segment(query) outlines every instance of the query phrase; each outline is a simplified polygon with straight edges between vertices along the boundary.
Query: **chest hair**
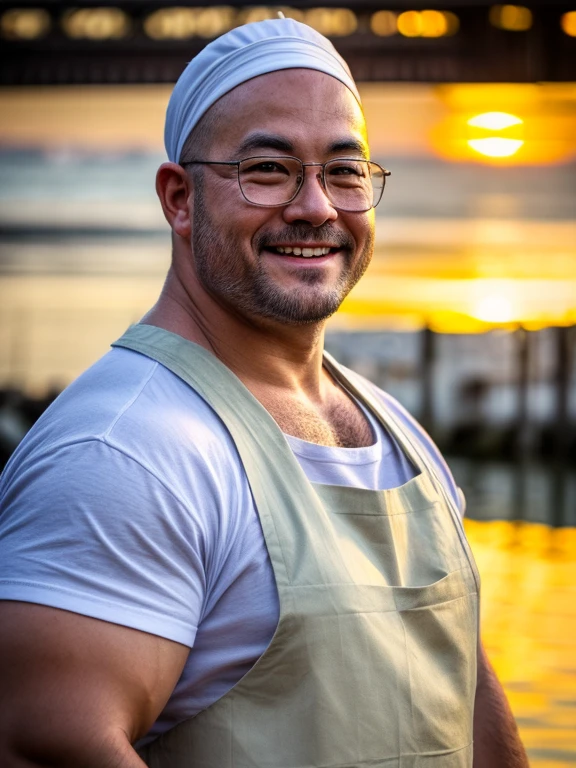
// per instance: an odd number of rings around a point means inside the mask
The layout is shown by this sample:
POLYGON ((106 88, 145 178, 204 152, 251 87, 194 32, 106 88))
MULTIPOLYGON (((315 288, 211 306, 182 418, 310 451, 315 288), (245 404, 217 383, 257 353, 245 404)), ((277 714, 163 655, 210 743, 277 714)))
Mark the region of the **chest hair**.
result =
POLYGON ((374 441, 371 428, 363 412, 344 392, 339 391, 327 406, 320 408, 294 398, 280 400, 276 398, 263 404, 284 432, 300 439, 317 444, 335 447, 359 447, 371 445, 374 441))

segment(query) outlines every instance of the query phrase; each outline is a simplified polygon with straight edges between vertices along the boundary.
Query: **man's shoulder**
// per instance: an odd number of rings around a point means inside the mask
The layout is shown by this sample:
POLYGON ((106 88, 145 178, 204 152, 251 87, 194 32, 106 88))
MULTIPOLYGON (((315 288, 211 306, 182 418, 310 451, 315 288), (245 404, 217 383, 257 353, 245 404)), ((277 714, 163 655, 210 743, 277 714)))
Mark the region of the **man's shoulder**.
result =
POLYGON ((228 434, 197 395, 166 369, 142 355, 125 350, 113 350, 73 383, 48 410, 17 449, 0 480, 0 585, 3 599, 28 600, 81 613, 192 645, 208 589, 219 581, 229 561, 236 569, 245 532, 255 522, 249 487, 225 442, 228 434))
POLYGON ((110 454, 121 453, 158 476, 172 475, 177 468, 211 465, 210 469, 235 461, 235 447, 225 427, 217 415, 195 391, 160 364, 136 352, 115 348, 89 368, 60 395, 26 436, 17 450, 12 463, 37 462, 47 455, 55 455, 65 450, 69 457, 73 448, 96 442, 105 446, 110 454))

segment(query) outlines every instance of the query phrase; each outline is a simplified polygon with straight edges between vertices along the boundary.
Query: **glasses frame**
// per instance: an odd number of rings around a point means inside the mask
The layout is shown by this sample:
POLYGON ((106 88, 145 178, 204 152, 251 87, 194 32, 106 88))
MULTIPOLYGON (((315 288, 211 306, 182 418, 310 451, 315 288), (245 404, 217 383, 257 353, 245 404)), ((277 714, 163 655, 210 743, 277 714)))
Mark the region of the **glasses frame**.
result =
POLYGON ((376 162, 356 157, 342 157, 334 158, 324 163, 310 162, 306 163, 293 156, 275 156, 266 155, 262 156, 252 156, 235 161, 224 161, 192 160, 179 163, 183 167, 190 165, 215 165, 236 166, 237 172, 237 181, 242 195, 249 204, 259 207, 280 207, 290 204, 297 196, 301 190, 305 179, 304 167, 317 167, 322 169, 318 175, 323 190, 326 196, 335 209, 343 212, 358 213, 364 213, 375 208, 380 203, 386 183, 386 178, 392 174, 376 162), (346 209, 334 204, 327 190, 325 179, 325 169, 327 165, 339 161, 346 161, 365 162, 380 169, 383 175, 383 183, 377 200, 368 208, 357 210, 346 209), (241 164, 251 160, 293 160, 299 163, 302 169, 301 177, 295 192, 290 199, 284 202, 273 204, 257 203, 248 199, 241 185, 239 169, 241 164))

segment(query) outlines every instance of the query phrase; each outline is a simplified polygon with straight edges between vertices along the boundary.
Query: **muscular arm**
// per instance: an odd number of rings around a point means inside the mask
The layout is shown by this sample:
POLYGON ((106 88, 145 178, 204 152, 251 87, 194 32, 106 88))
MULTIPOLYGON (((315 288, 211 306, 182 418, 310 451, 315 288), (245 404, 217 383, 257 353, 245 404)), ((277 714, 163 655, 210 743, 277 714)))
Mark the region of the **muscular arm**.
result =
POLYGON ((143 768, 144 764, 130 745, 146 733, 166 703, 180 675, 189 651, 186 646, 146 633, 61 610, 30 603, 0 601, 0 765, 10 768, 32 768, 36 766, 67 768, 143 768))
POLYGON ((528 768, 528 760, 519 736, 518 729, 501 685, 487 658, 484 649, 480 645, 478 661, 478 680, 475 703, 474 718, 474 768, 528 768))

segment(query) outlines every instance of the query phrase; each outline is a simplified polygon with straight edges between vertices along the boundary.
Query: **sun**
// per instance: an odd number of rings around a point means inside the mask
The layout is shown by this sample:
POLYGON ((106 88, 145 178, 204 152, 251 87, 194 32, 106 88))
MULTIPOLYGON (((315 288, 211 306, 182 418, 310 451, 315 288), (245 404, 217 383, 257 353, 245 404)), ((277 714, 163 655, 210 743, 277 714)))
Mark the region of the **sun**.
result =
POLYGON ((520 117, 508 113, 493 111, 474 116, 467 121, 468 127, 489 135, 478 135, 468 139, 468 145, 476 152, 489 158, 504 158, 511 157, 517 153, 524 144, 523 138, 517 136, 501 135, 509 133, 510 129, 521 130, 524 122, 520 117))
POLYGON ((513 126, 523 124, 523 120, 516 116, 508 113, 500 112, 487 112, 468 119, 467 124, 472 127, 481 128, 494 131, 504 130, 513 126))

